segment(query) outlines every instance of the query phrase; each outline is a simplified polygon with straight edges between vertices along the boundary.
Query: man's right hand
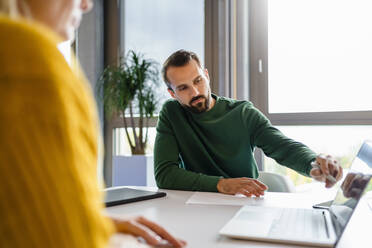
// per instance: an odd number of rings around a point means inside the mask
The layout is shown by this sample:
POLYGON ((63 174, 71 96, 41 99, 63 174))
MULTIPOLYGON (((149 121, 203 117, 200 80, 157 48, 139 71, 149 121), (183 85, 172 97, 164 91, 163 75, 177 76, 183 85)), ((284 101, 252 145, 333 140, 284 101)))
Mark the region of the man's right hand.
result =
POLYGON ((243 177, 241 178, 233 178, 227 179, 221 178, 217 184, 217 188, 218 192, 228 194, 234 195, 237 194, 242 194, 248 197, 252 197, 253 195, 257 197, 264 195, 264 191, 268 189, 266 185, 259 181, 255 179, 243 177))

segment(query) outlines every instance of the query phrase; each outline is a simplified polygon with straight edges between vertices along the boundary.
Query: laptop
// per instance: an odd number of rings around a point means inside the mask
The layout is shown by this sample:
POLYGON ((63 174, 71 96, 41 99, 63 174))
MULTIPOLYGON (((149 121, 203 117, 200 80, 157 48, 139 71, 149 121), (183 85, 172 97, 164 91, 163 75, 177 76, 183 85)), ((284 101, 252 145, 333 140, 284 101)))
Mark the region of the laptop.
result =
POLYGON ((157 198, 163 197, 167 196, 165 192, 153 191, 149 191, 129 188, 127 187, 115 187, 111 188, 108 188, 104 190, 105 195, 104 202, 106 207, 114 206, 117 205, 130 203, 140 201, 157 198))
POLYGON ((328 210, 324 209, 275 208, 271 207, 243 206, 235 215, 219 232, 221 235, 233 238, 273 242, 279 243, 296 244, 323 247, 334 247, 337 243, 357 206, 360 199, 365 192, 372 189, 372 141, 365 141, 361 147, 357 155, 354 159, 348 173, 343 179, 350 181, 348 188, 344 190, 340 187, 337 192, 335 198, 328 210))
MULTIPOLYGON (((365 156, 361 158, 365 163, 371 167, 372 167, 372 156, 367 156, 370 154, 372 154, 372 150, 371 152, 372 147, 369 144, 369 142, 365 142, 361 147, 360 151, 358 156, 365 156)), ((323 202, 313 205, 313 208, 328 209, 331 205, 333 201, 333 198, 332 200, 323 202)), ((338 184, 333 187, 337 187, 337 190, 341 185, 342 184, 338 184)), ((371 205, 369 199, 368 201, 367 199, 369 206, 370 204, 372 207, 372 202, 371 205)))

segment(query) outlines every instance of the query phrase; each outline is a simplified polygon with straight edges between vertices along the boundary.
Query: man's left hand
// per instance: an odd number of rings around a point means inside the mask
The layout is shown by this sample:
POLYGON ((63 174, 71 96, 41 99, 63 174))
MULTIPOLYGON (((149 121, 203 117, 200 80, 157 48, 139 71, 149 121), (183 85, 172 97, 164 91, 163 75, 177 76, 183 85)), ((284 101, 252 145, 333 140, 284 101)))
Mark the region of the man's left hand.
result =
POLYGON ((314 168, 310 171, 310 175, 316 180, 321 182, 325 182, 326 189, 331 187, 338 181, 342 178, 343 172, 342 167, 340 166, 338 161, 331 156, 329 155, 324 155, 322 154, 318 156, 317 157, 315 162, 319 165, 319 168, 314 168), (336 182, 333 182, 326 178, 329 175, 336 179, 336 182))

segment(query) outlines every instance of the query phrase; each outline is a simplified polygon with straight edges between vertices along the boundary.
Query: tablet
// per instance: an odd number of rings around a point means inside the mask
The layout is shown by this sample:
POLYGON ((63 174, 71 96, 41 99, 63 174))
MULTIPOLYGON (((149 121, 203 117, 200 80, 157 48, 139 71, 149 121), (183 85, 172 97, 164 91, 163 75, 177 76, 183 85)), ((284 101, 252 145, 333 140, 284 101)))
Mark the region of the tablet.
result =
POLYGON ((106 206, 107 207, 135 202, 140 201, 157 198, 166 196, 166 192, 139 190, 126 187, 116 187, 112 188, 108 188, 104 190, 105 194, 104 202, 106 206))

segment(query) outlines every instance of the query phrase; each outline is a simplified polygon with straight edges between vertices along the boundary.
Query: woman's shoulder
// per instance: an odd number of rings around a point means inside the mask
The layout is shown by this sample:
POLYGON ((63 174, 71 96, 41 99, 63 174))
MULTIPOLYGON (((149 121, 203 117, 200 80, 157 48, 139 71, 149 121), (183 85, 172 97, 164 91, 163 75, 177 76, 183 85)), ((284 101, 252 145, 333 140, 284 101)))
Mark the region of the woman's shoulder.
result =
POLYGON ((40 76, 48 70, 47 68, 54 67, 59 63, 65 63, 63 56, 58 50, 57 47, 58 42, 60 42, 60 38, 47 28, 37 23, 20 19, 14 20, 0 15, 0 74, 7 74, 7 76, 18 75, 29 75, 31 74, 40 76))
POLYGON ((13 102, 15 106, 31 105, 35 107, 40 106, 40 111, 59 112, 55 108, 64 108, 78 105, 85 105, 80 109, 87 109, 87 101, 92 102, 87 91, 87 84, 84 76, 79 76, 68 64, 60 51, 58 50, 57 45, 60 40, 51 30, 36 23, 28 22, 24 20, 12 20, 8 18, 0 16, 0 102, 4 101, 13 102))
POLYGON ((61 38, 55 33, 51 30, 45 26, 39 23, 34 21, 21 18, 14 19, 0 14, 0 28, 2 32, 0 34, 4 39, 1 40, 2 43, 6 43, 11 44, 10 41, 21 42, 35 42, 40 43, 45 45, 48 44, 52 46, 60 42, 61 38))

